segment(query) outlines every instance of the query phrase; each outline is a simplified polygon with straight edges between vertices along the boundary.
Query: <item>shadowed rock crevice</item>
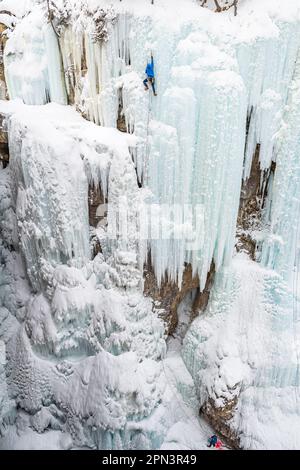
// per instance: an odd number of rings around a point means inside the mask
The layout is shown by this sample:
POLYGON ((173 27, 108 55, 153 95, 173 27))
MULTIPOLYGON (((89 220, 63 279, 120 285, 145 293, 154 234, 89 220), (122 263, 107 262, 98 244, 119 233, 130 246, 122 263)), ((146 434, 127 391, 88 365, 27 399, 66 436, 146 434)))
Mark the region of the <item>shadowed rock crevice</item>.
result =
POLYGON ((206 283, 204 288, 201 292, 199 287, 198 286, 195 298, 193 302, 192 308, 191 321, 193 321, 199 314, 205 310, 208 304, 211 290, 213 286, 215 274, 215 265, 213 260, 210 267, 210 270, 207 276, 206 283))
POLYGON ((271 167, 265 171, 261 169, 259 160, 260 152, 260 144, 257 144, 255 154, 253 159, 249 178, 244 181, 241 190, 240 203, 237 224, 237 240, 236 247, 237 251, 246 251, 254 262, 256 258, 256 247, 257 243, 253 235, 255 231, 260 230, 262 219, 262 211, 265 205, 268 189, 270 175, 275 172, 276 164, 272 162, 271 167))
POLYGON ((116 126, 118 130, 122 132, 127 133, 128 130, 127 129, 126 121, 124 112, 123 107, 122 92, 119 92, 119 99, 118 116, 116 126))
POLYGON ((89 188, 88 200, 89 202, 89 222, 90 226, 96 228, 101 221, 106 217, 106 212, 104 212, 104 205, 108 202, 104 196, 100 186, 95 187, 94 185, 90 185, 89 188))
POLYGON ((144 270, 144 295, 152 298, 154 302, 154 307, 160 316, 164 321, 166 325, 166 335, 173 335, 178 324, 178 315, 177 311, 178 307, 184 298, 190 293, 195 290, 197 291, 192 307, 191 321, 202 311, 206 308, 209 298, 210 290, 212 286, 215 270, 213 262, 208 276, 204 290, 200 291, 198 275, 193 276, 191 264, 186 264, 182 279, 181 289, 176 282, 165 279, 159 288, 151 263, 149 254, 148 262, 144 270))
POLYGON ((6 128, 5 122, 5 118, 4 116, 0 114, 0 164, 2 164, 3 169, 4 167, 5 169, 9 162, 9 155, 8 138, 8 134, 6 128))
POLYGON ((95 187, 94 185, 90 185, 88 195, 89 219, 89 224, 91 228, 91 242, 92 257, 94 258, 98 253, 103 252, 98 238, 96 234, 95 230, 100 224, 104 224, 107 216, 107 207, 106 205, 107 201, 103 194, 100 186, 95 187))
POLYGON ((221 407, 216 407, 212 399, 209 399, 200 409, 200 416, 204 418, 214 429, 218 433, 225 444, 234 449, 240 449, 240 439, 227 423, 233 418, 238 401, 238 397, 231 400, 226 402, 225 406, 221 407))
MULTIPOLYGON (((6 168, 9 162, 9 153, 8 144, 5 142, 1 142, 1 135, 0 137, 0 163, 1 163, 3 168, 6 168)), ((1 134, 1 131, 0 133, 1 134)))
POLYGON ((7 39, 6 30, 7 32, 7 27, 3 24, 0 23, 0 100, 4 100, 8 99, 7 89, 5 77, 4 62, 4 51, 7 39))

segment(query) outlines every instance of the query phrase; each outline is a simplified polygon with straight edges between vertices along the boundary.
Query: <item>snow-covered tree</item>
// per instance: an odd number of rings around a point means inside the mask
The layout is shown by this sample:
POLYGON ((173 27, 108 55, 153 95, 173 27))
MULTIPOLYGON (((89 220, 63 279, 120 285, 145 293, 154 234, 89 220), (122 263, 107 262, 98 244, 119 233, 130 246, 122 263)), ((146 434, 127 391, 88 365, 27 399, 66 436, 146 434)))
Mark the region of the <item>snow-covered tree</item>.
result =
POLYGON ((72 6, 70 0, 47 0, 47 7, 48 11, 49 19, 57 34, 60 35, 62 30, 68 25, 71 19, 72 10, 72 6))

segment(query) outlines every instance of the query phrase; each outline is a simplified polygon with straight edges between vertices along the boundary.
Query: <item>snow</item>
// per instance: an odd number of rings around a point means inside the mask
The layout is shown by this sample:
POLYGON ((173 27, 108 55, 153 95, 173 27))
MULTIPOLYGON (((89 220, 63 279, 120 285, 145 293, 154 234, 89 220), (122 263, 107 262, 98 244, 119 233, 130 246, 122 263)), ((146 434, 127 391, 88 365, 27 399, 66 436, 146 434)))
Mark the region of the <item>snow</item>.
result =
POLYGON ((15 26, 15 21, 14 17, 10 15, 5 13, 6 14, 0 14, 0 24, 2 24, 8 27, 9 28, 13 28, 14 24, 15 26))
MULTIPOLYGON (((24 311, 19 323, 13 324, 13 338, 7 342, 10 392, 19 406, 34 416, 31 425, 40 432, 49 427, 71 433, 74 445, 104 448, 120 448, 141 433, 140 429, 130 431, 130 422, 137 423, 152 414, 160 402, 166 383, 161 377, 161 360, 165 354, 164 329, 162 322, 151 312, 151 300, 143 297, 141 288, 142 282, 135 253, 122 250, 98 255, 94 260, 90 260, 88 225, 88 176, 96 173, 102 154, 106 165, 110 164, 109 178, 111 195, 127 187, 118 175, 133 173, 127 188, 133 190, 136 183, 134 168, 128 149, 128 138, 114 129, 100 128, 79 116, 74 109, 53 104, 30 107, 19 102, 1 103, 1 111, 5 114, 10 137, 10 169, 0 171, 13 174, 13 180, 4 182, 7 203, 3 218, 9 229, 14 228, 6 221, 11 209, 16 217, 27 274, 35 291, 28 298, 23 293, 24 311), (62 421, 61 410, 67 410, 71 419, 62 421), (83 423, 87 420, 89 432, 87 436, 83 423), (118 432, 125 432, 121 440, 118 432)), ((165 427, 157 437, 150 429, 145 435, 148 447, 156 447, 162 441, 165 427)), ((20 281, 17 275, 10 285, 12 290, 20 281)), ((7 339, 4 315, 1 330, 7 339)), ((12 313, 17 314, 9 303, 5 303, 12 313)), ((12 239, 8 230, 7 243, 12 239)))
POLYGON ((25 414, 27 413, 20 413, 18 416, 15 424, 8 427, 4 436, 0 441, 0 450, 69 450, 72 445, 72 441, 70 435, 59 430, 52 429, 51 426, 43 433, 39 433, 34 429, 29 427, 30 423, 30 417, 25 414))
MULTIPOLYGON (((88 119, 107 127, 116 127, 119 106, 122 107, 127 128, 137 139, 131 151, 135 162, 137 176, 152 193, 151 203, 183 206, 188 203, 192 211, 204 212, 203 235, 192 250, 189 237, 173 235, 170 240, 149 240, 148 245, 157 279, 161 281, 165 274, 180 285, 185 261, 192 264, 194 274, 198 273, 203 288, 213 260, 217 270, 231 259, 241 184, 241 173, 248 178, 256 145, 260 143, 260 163, 262 169, 268 169, 274 157, 274 136, 280 127, 287 98, 288 86, 291 82, 300 39, 298 24, 299 6, 292 0, 288 9, 271 6, 266 2, 242 2, 240 14, 234 19, 230 13, 217 15, 189 0, 178 3, 179 12, 170 7, 170 3, 166 0, 151 7, 144 1, 104 2, 100 3, 109 13, 107 26, 108 40, 102 43, 94 42, 93 16, 83 13, 89 10, 95 16, 99 1, 88 2, 82 12, 78 1, 66 14, 66 19, 70 14, 70 25, 60 31, 59 48, 57 38, 50 25, 45 24, 45 11, 38 5, 17 27, 9 39, 5 52, 7 82, 11 98, 22 98, 26 104, 43 104, 49 100, 64 104, 68 95, 88 119), (142 82, 146 58, 150 50, 154 53, 159 94, 156 98, 144 92, 142 82), (251 117, 246 143, 246 157, 244 161, 245 131, 247 115, 251 117), (33 46, 24 48, 24 36, 33 46), (62 55, 63 72, 61 68, 60 50, 62 55)), ((193 234, 199 230, 196 220, 191 221, 193 234)), ((144 245, 139 259, 148 257, 144 245)), ((106 193, 106 181, 101 182, 106 193)), ((186 224, 186 220, 179 220, 179 224, 186 224)))
POLYGON ((234 415, 229 424, 239 437, 243 448, 250 449, 292 449, 299 448, 298 432, 299 424, 299 357, 299 326, 294 314, 297 308, 293 300, 293 292, 275 271, 267 269, 248 259, 245 254, 239 254, 234 258, 230 267, 224 269, 218 274, 209 304, 205 314, 198 317, 193 323, 184 340, 183 357, 188 369, 193 376, 201 405, 209 397, 213 399, 217 407, 222 407, 238 397, 234 415), (289 440, 291 429, 295 434, 295 439, 289 440))
POLYGON ((0 437, 4 434, 6 426, 11 422, 13 422, 14 417, 16 412, 15 410, 15 406, 14 402, 10 398, 8 393, 5 375, 5 369, 6 359, 5 355, 6 353, 5 344, 1 339, 0 342, 0 401, 0 437))
POLYGON ((36 3, 35 0, 1 0, 0 3, 0 9, 1 11, 5 10, 10 12, 17 17, 20 18, 26 15, 32 8, 35 3, 36 3))
POLYGON ((231 11, 218 15, 191 0, 149 2, 142 0, 94 0, 66 2, 66 28, 55 18, 54 29, 47 21, 45 5, 32 1, 25 2, 2 0, 0 8, 17 15, 15 30, 9 33, 4 55, 5 75, 11 101, 0 103, 9 137, 10 161, 8 168, 0 170, 1 281, 0 286, 0 433, 7 433, 0 441, 0 448, 66 448, 83 447, 105 449, 148 448, 204 448, 210 429, 198 417, 199 407, 210 397, 219 408, 237 400, 230 426, 239 435, 242 448, 299 448, 299 330, 298 326, 299 202, 299 85, 300 9, 298 1, 260 0, 241 1, 237 18, 231 11), (208 308, 189 326, 191 298, 180 309, 179 325, 174 341, 165 342, 163 322, 157 317, 150 298, 143 297, 143 265, 149 254, 159 284, 165 275, 180 285, 185 264, 190 262, 202 289, 213 262, 217 273, 208 308), (256 261, 251 261, 242 254, 233 257, 241 184, 249 177, 255 149, 260 144, 260 166, 268 175, 273 161, 277 171, 269 178, 267 199, 262 215, 264 230, 256 235, 258 246, 256 261), (93 185, 100 188, 107 205, 107 226, 89 227, 88 190, 93 185), (155 59, 157 98, 143 89, 144 68, 152 50, 155 59), (96 19, 100 5, 108 11, 104 41, 97 41, 96 19), (155 215, 143 239, 136 237, 142 216, 155 215), (90 243, 91 232, 103 250, 93 258, 90 243), (121 133, 115 128, 120 110, 128 132, 121 133), (115 214, 125 207, 126 212, 116 225, 115 214), (168 238, 154 236, 161 228, 168 238), (17 405, 24 415, 14 413, 17 405))
POLYGON ((43 14, 38 10, 33 10, 33 12, 24 18, 18 25, 13 34, 14 40, 8 40, 6 46, 4 58, 6 81, 10 96, 16 98, 22 98, 26 96, 25 101, 28 104, 43 104, 51 100, 62 104, 66 104, 66 94, 62 80, 61 74, 62 74, 58 48, 57 39, 52 28, 46 24, 43 14), (46 62, 51 60, 51 65, 46 62))

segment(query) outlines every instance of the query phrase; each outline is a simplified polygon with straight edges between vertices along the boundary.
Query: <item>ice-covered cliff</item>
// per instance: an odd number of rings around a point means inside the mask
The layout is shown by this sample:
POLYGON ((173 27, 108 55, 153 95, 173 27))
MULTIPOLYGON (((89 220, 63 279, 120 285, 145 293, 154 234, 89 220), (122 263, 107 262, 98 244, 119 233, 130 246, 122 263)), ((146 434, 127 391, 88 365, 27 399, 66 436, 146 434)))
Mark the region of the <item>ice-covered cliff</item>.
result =
POLYGON ((248 448, 299 448, 298 422, 300 333, 298 310, 300 113, 299 109, 300 59, 300 9, 295 0, 289 0, 283 9, 280 1, 243 0, 236 18, 230 11, 219 15, 191 0, 174 1, 164 0, 151 7, 150 1, 58 0, 49 3, 31 0, 21 6, 10 0, 2 0, 0 8, 11 11, 14 18, 0 17, 7 27, 3 55, 5 84, 10 101, 1 101, 1 154, 10 151, 0 171, 0 257, 1 261, 0 308, 0 447, 13 446, 18 440, 12 429, 20 429, 32 439, 32 432, 61 433, 56 447, 149 448, 205 445, 205 424, 197 418, 199 409, 232 446, 248 448), (144 67, 152 51, 155 61, 157 96, 143 90, 144 67), (176 339, 166 339, 164 320, 170 308, 176 339), (294 443, 286 430, 295 429, 294 443), (188 429, 181 436, 178 428, 188 429))

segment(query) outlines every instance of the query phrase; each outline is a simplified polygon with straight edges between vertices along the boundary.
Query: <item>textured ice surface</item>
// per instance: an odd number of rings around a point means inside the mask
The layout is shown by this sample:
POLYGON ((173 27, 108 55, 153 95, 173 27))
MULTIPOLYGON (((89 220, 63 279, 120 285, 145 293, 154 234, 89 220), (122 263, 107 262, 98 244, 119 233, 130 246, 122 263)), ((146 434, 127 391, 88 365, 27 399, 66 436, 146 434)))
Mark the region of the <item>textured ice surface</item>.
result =
POLYGON ((238 397, 231 426, 236 432, 243 447, 262 449, 299 449, 299 359, 300 338, 299 321, 299 157, 299 92, 300 88, 298 55, 279 132, 274 137, 275 145, 276 169, 274 178, 270 178, 264 219, 267 225, 261 238, 262 250, 259 264, 237 256, 231 266, 218 274, 210 303, 205 315, 194 322, 185 339, 183 358, 195 381, 201 403, 210 396, 220 408, 238 397), (286 436, 293 429, 293 439, 286 436))
MULTIPOLYGON (((10 168, 3 171, 2 203, 4 207, 2 224, 7 230, 4 244, 13 243, 14 224, 9 222, 16 217, 27 273, 34 291, 31 296, 21 295, 24 305, 22 316, 14 302, 18 298, 13 295, 6 302, 4 292, 0 298, 9 312, 1 311, 1 334, 5 335, 10 326, 6 317, 12 314, 18 316, 21 324, 14 325, 17 331, 7 345, 10 394, 23 409, 30 413, 41 413, 46 405, 52 418, 47 418, 45 428, 57 429, 56 421, 69 432, 78 445, 94 445, 105 448, 115 445, 109 436, 111 432, 124 430, 128 420, 139 420, 150 414, 160 401, 161 389, 156 383, 161 371, 160 365, 156 360, 164 356, 163 325, 151 312, 151 301, 143 298, 139 285, 129 288, 134 276, 141 276, 128 257, 128 281, 118 273, 118 256, 109 266, 101 253, 91 262, 89 243, 88 220, 88 180, 94 172, 105 172, 113 189, 113 180, 121 191, 118 173, 126 168, 134 174, 134 167, 129 154, 126 138, 114 129, 106 131, 84 120, 73 109, 52 104, 44 107, 29 107, 17 104, 8 108, 7 118, 10 138, 10 168), (84 432, 82 423, 87 420, 89 424, 84 432), (70 419, 66 419, 65 413, 70 414, 70 419)), ((1 254, 9 257, 4 266, 4 273, 8 275, 9 259, 16 255, 3 246, 1 254)), ((16 278, 0 288, 13 289, 21 282, 16 272, 16 278)), ((125 269, 124 256, 120 268, 125 269)), ((150 438, 148 446, 154 446, 150 438)), ((127 187, 134 190, 133 183, 127 187)))
POLYGON ((299 448, 298 430, 299 426, 299 321, 294 317, 299 307, 292 291, 274 271, 268 270, 249 260, 243 255, 239 255, 234 260, 231 266, 218 274, 210 303, 206 313, 194 321, 184 341, 184 360, 195 381, 201 404, 210 396, 218 407, 222 407, 235 398, 239 396, 232 424, 241 440, 241 445, 246 448, 285 449, 299 448), (289 429, 295 431, 294 439, 290 440, 288 436, 289 429))
MULTIPOLYGON (((0 106, 7 117, 10 142, 10 166, 0 173, 1 280, 0 285, 0 321, 2 361, 0 373, 4 380, 4 363, 8 378, 0 388, 1 429, 14 418, 15 404, 28 413, 14 425, 23 430, 30 426, 38 433, 51 432, 54 447, 81 446, 107 448, 198 447, 186 434, 204 435, 195 417, 201 404, 210 396, 220 406, 239 396, 232 424, 245 448, 298 448, 299 355, 298 306, 297 298, 299 193, 299 62, 295 68, 300 41, 298 4, 293 0, 283 9, 280 1, 245 1, 237 18, 208 12, 189 0, 174 1, 164 0, 154 7, 139 0, 112 2, 117 18, 108 25, 108 41, 100 45, 95 39, 94 12, 100 1, 90 0, 82 11, 82 1, 74 2, 69 26, 60 30, 60 42, 46 20, 45 8, 35 6, 10 35, 5 52, 5 71, 10 98, 20 98, 27 106, 18 103, 0 106), (128 223, 130 236, 136 232, 136 211, 146 195, 154 203, 202 206, 203 245, 195 251, 188 250, 189 238, 147 241, 158 282, 165 272, 180 283, 185 262, 191 262, 194 273, 199 272, 202 288, 213 260, 218 272, 207 312, 193 323, 184 341, 184 360, 195 383, 171 345, 166 359, 162 323, 152 312, 151 300, 142 297, 142 264, 147 255, 145 244, 138 245, 134 238, 110 240, 98 229, 103 251, 91 260, 88 218, 88 184, 100 184, 104 196, 109 199, 108 223, 120 195, 131 201, 128 223), (260 264, 238 257, 231 263, 242 176, 248 178, 256 144, 260 144, 260 168, 269 170, 272 160, 277 162, 275 176, 270 178, 265 214, 266 231, 261 235, 260 264), (143 91, 144 67, 151 50, 155 56, 157 97, 143 91), (129 134, 120 134, 115 128, 121 109, 129 134), (68 98, 90 122, 85 121, 74 109, 47 102, 66 104, 68 98), (60 440, 62 431, 66 436, 64 444, 60 440), (177 428, 185 429, 181 439, 177 428), (142 182, 147 191, 137 186, 142 182)), ((9 445, 16 429, 11 427, 4 447, 9 445)), ((16 12, 19 19, 34 2, 28 2, 23 13, 18 6, 16 12)), ((181 228, 184 233, 192 231, 193 224, 181 228)))
POLYGON ((299 156, 299 92, 300 88, 298 56, 292 82, 288 91, 288 99, 280 130, 276 137, 276 169, 274 177, 270 179, 265 218, 269 225, 262 237, 261 265, 237 256, 230 268, 217 275, 213 296, 204 318, 200 318, 195 321, 185 339, 184 359, 197 384, 199 395, 203 401, 210 396, 220 408, 235 398, 239 397, 231 424, 241 439, 241 443, 245 448, 290 449, 299 449, 299 359, 300 338, 299 321, 299 156), (286 438, 292 428, 294 433, 292 439, 286 438))
MULTIPOLYGON (((203 235, 198 248, 190 251, 190 237, 171 235, 169 240, 150 240, 148 245, 156 275, 159 280, 166 274, 180 283, 185 262, 191 262, 194 273, 199 272, 202 288, 213 259, 217 269, 231 259, 234 242, 234 235, 241 184, 241 174, 248 178, 256 145, 260 143, 260 162, 262 170, 269 168, 273 157, 274 135, 279 129, 287 98, 288 87, 291 82, 300 39, 297 4, 292 1, 287 14, 272 6, 241 8, 241 17, 228 20, 227 16, 216 15, 187 1, 188 8, 174 18, 166 0, 162 6, 146 8, 143 2, 115 2, 113 11, 105 1, 110 17, 116 20, 107 22, 108 41, 100 44, 94 40, 97 2, 92 2, 81 11, 79 1, 70 12, 70 25, 59 31, 64 74, 68 95, 88 118, 98 124, 115 127, 120 105, 128 128, 138 138, 133 152, 138 180, 143 180, 152 193, 152 203, 177 204, 182 208, 187 204, 204 212, 203 235), (150 51, 154 53, 158 94, 157 98, 145 93, 141 84, 146 61, 150 51), (246 118, 251 119, 246 141, 246 153, 244 157, 246 118)), ((58 102, 65 102, 61 71, 61 61, 56 37, 50 26, 45 25, 45 13, 42 7, 36 7, 30 15, 18 25, 8 42, 5 53, 7 79, 11 98, 19 97, 29 104, 42 104, 48 99, 58 102), (31 48, 24 47, 23 34, 30 34, 31 48), (24 67, 28 72, 24 78, 24 67)), ((196 230, 196 223, 193 219, 189 232, 196 230)), ((173 215, 168 215, 171 226, 173 215)), ((142 257, 147 255, 143 249, 142 257)))
POLYGON ((65 104, 67 100, 58 47, 57 39, 53 30, 50 25, 46 23, 44 14, 38 9, 36 9, 22 20, 18 25, 14 32, 14 39, 8 41, 4 59, 5 63, 5 72, 7 85, 10 96, 16 98, 22 98, 26 104, 42 104, 46 103, 50 100, 58 103, 65 104))
MULTIPOLYGON (((0 340, 0 436, 4 435, 5 427, 11 422, 13 422, 15 415, 15 405, 14 401, 10 399, 8 392, 5 374, 6 354, 5 343, 0 340)), ((2 329, 2 321, 0 325, 2 329)))
POLYGON ((270 198, 269 210, 267 214, 268 220, 270 224, 270 231, 263 243, 262 256, 262 263, 267 266, 274 269, 283 275, 286 281, 293 285, 296 291, 295 284, 299 267, 299 239, 300 193, 299 181, 300 129, 300 115, 299 111, 300 95, 300 52, 298 55, 293 80, 290 87, 287 105, 283 118, 281 128, 277 135, 276 144, 276 171, 274 177, 270 185, 270 198))
MULTIPOLYGON (((178 354, 164 364, 165 347, 163 323, 152 313, 152 301, 143 297, 141 275, 133 252, 119 251, 117 239, 113 252, 109 248, 91 260, 88 244, 89 236, 83 230, 88 227, 87 182, 94 175, 104 174, 107 178, 111 197, 127 189, 133 197, 139 191, 135 177, 134 166, 129 154, 127 137, 115 130, 100 128, 80 117, 73 109, 56 105, 30 107, 17 102, 1 105, 2 112, 6 114, 9 129, 11 154, 9 169, 1 170, 4 209, 2 224, 7 226, 4 243, 11 243, 14 224, 10 222, 10 216, 17 219, 18 231, 22 233, 20 245, 33 292, 23 279, 22 262, 13 279, 9 279, 9 289, 22 288, 22 304, 9 304, 18 300, 12 295, 7 299, 1 290, 1 299, 5 308, 1 309, 1 333, 7 344, 7 386, 4 380, 3 385, 18 406, 26 412, 23 421, 18 414, 19 438, 14 438, 15 429, 10 427, 0 444, 2 448, 23 446, 31 448, 39 444, 45 447, 45 442, 27 430, 29 425, 38 433, 51 432, 52 447, 81 446, 104 448, 157 448, 163 443, 167 430, 178 422, 186 422, 197 413, 198 403, 191 378, 178 354), (64 443, 58 431, 71 436, 71 442, 64 443), (181 375, 170 380, 180 366, 181 375), (126 169, 127 179, 120 178, 126 169)), ((13 270, 10 266, 17 254, 3 247, 2 256, 9 256, 3 267, 6 276, 13 270)), ((15 406, 3 388, 3 417, 10 402, 10 420, 15 406)), ((201 428, 194 416, 195 441, 203 440, 201 428)))

